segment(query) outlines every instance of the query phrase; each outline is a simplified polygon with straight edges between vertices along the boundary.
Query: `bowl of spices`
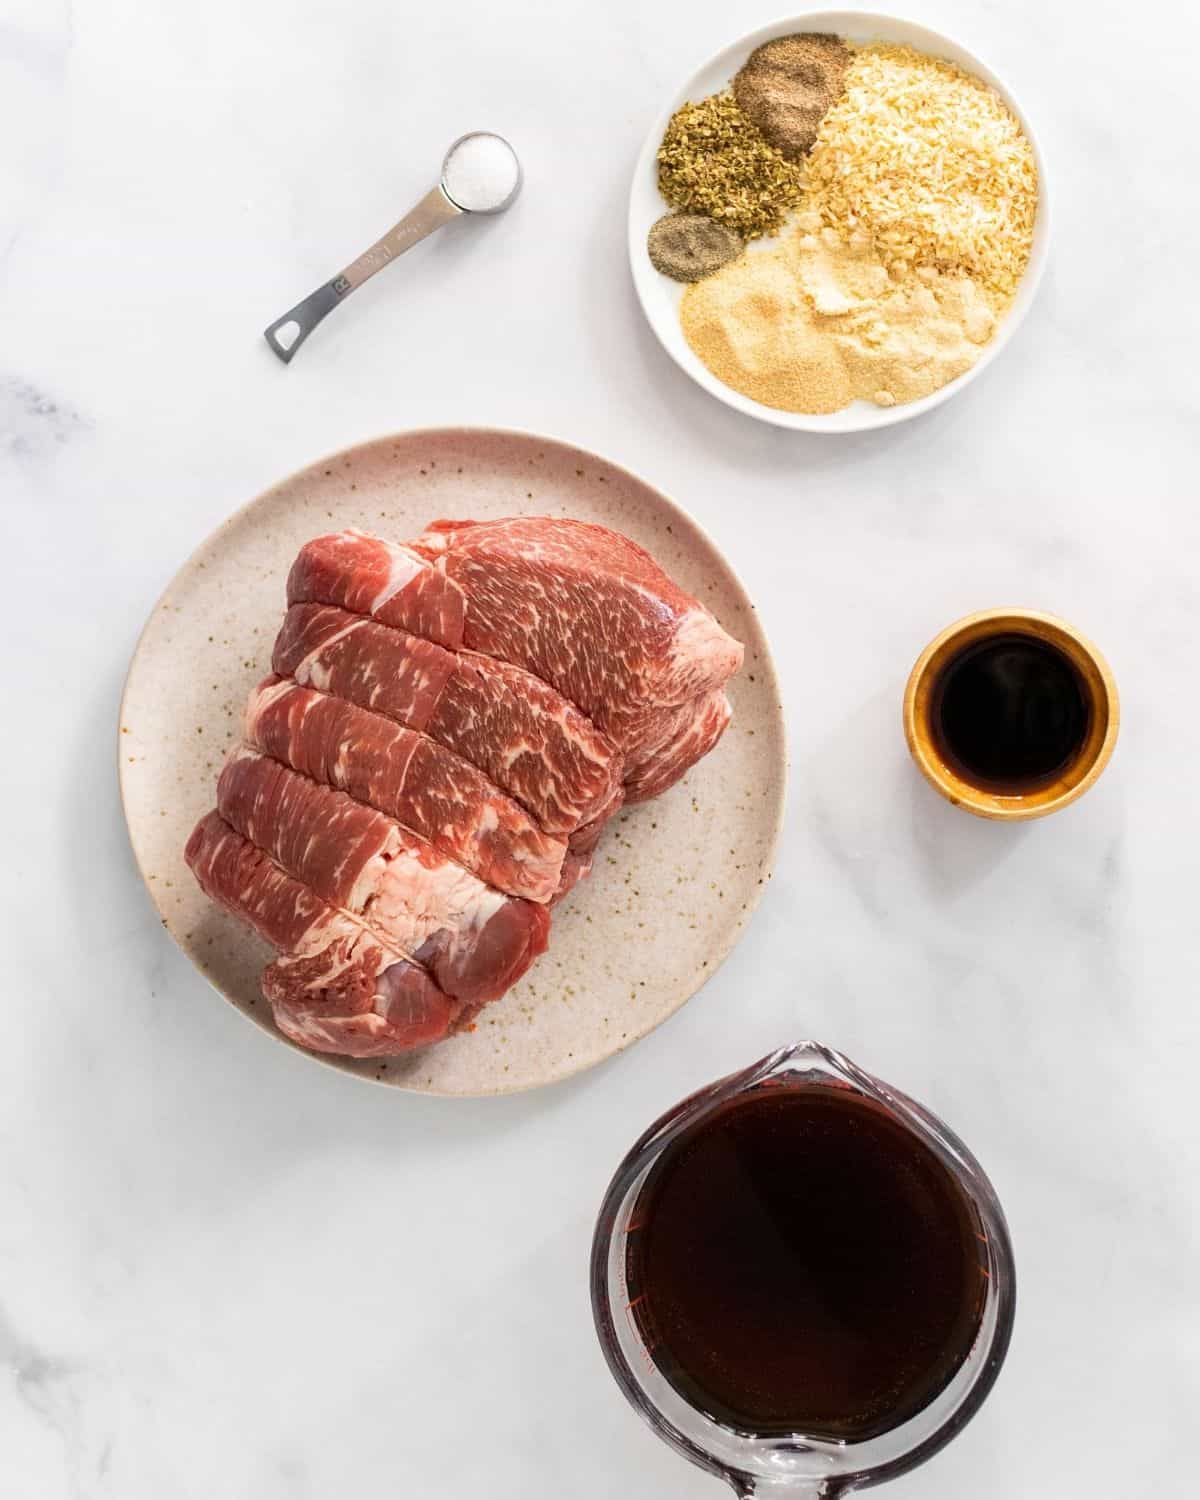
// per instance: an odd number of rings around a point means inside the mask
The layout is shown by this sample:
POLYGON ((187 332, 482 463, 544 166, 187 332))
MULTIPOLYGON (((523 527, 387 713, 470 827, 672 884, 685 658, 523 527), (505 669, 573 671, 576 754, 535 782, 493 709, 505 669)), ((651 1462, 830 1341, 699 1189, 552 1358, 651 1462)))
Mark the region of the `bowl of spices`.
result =
POLYGON ((777 22, 725 48, 690 79, 656 121, 639 159, 631 194, 629 232, 632 274, 644 312, 665 349, 693 379, 728 405, 772 424, 802 430, 846 433, 903 421, 947 400, 985 368, 1012 336, 1033 301, 1047 254, 1049 223, 1045 167, 1029 124, 1010 92, 982 62, 952 40, 901 19, 857 12, 819 12, 777 22))

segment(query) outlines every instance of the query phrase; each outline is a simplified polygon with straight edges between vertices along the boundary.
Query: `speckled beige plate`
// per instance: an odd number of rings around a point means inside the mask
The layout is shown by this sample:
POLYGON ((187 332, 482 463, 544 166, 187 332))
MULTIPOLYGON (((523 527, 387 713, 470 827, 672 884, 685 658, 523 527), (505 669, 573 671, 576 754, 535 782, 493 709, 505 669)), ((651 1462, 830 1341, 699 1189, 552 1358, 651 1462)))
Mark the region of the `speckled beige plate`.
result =
POLYGON ((203 896, 183 862, 182 848, 196 819, 213 804, 216 778, 250 688, 268 669, 271 644, 283 615, 285 575, 302 542, 321 532, 352 525, 403 540, 439 516, 485 519, 520 513, 564 514, 616 528, 640 542, 746 646, 746 666, 730 686, 735 718, 718 748, 669 793, 624 813, 604 836, 592 875, 555 914, 550 950, 504 999, 482 1012, 477 1030, 407 1058, 383 1061, 319 1060, 366 1078, 435 1094, 469 1096, 518 1091, 562 1079, 628 1046, 673 1014, 709 978, 737 942, 769 876, 783 809, 786 767, 784 732, 775 671, 752 604, 716 547, 678 507, 643 481, 577 448, 522 433, 443 428, 380 439, 329 457, 272 488, 234 515, 197 550, 168 587, 143 632, 130 667, 121 713, 119 755, 122 792, 134 853, 165 927, 208 979, 238 1010, 279 1039, 257 985, 270 951, 203 896))

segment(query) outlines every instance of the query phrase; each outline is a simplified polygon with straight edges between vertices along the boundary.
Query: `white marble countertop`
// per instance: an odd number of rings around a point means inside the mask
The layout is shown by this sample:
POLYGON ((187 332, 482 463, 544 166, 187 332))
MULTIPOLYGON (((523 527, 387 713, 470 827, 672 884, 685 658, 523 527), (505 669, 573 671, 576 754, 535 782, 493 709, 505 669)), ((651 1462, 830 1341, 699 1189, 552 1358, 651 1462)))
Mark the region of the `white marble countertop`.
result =
POLYGON ((690 1497, 718 1491, 644 1431, 610 1382, 593 1339, 584 1277, 592 1217, 612 1167, 646 1122, 690 1088, 800 1034, 827 1040, 930 1104, 968 1140, 994 1178, 1011 1220, 1022 1282, 1015 1340, 999 1387, 963 1437, 891 1493, 938 1500, 1187 1492, 1200 1383, 1197 889, 1200 882, 1197 431, 1195 8, 1181 5, 914 0, 911 15, 957 35, 1008 78, 1040 130, 1057 190, 1053 263, 1039 302, 1011 348, 970 390, 926 419, 859 439, 803 438, 742 419, 685 381, 642 324, 624 258, 624 208, 635 150, 664 97, 708 54, 771 10, 692 3, 321 4, 314 0, 0 0, 0 458, 6 590, 5 1025, 0 1060, 0 1493, 15 1500, 301 1500, 328 1496, 690 1497), (681 500, 719 540, 758 601, 774 644, 789 706, 794 784, 776 882, 736 955, 684 1012, 623 1058, 543 1094, 462 1105, 371 1089, 276 1047, 216 998, 159 930, 128 852, 112 770, 116 703, 138 627, 170 573, 235 505, 322 452, 392 429, 455 422, 519 426, 573 439, 637 470, 681 500), (909 765, 899 729, 899 694, 915 652, 942 624, 970 609, 1004 601, 1056 610, 1096 637, 1116 669, 1126 718, 1115 761, 1093 794, 1057 818, 1018 828, 981 824, 938 802, 909 765), (258 331, 371 239, 427 185, 448 139, 479 126, 509 133, 526 161, 527 189, 515 212, 473 234, 431 241, 361 292, 285 371, 258 331))

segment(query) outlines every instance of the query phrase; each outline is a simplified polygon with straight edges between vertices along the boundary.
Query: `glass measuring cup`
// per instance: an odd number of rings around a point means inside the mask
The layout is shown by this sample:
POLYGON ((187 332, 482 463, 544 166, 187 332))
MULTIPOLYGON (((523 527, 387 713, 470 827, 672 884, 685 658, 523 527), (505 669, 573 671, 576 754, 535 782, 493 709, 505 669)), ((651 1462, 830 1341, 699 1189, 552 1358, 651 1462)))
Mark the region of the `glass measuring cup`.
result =
MULTIPOLYGON (((739 1496, 819 1497, 828 1500, 895 1477, 931 1457, 973 1417, 996 1379, 1010 1340, 1015 1307, 1015 1270, 1007 1226, 994 1190, 971 1153, 944 1124, 904 1094, 866 1073, 841 1054, 811 1041, 784 1048, 687 1098, 652 1125, 620 1164, 603 1201, 592 1246, 591 1291, 597 1333, 610 1370, 627 1398, 657 1434, 696 1465, 727 1481, 739 1496), (631 1310, 627 1282, 627 1236, 642 1187, 658 1159, 686 1131, 734 1098, 785 1084, 850 1090, 872 1102, 932 1152, 960 1189, 973 1217, 986 1284, 979 1321, 969 1352, 946 1385, 915 1415, 877 1436, 861 1441, 833 1441, 795 1433, 765 1436, 727 1426, 691 1404, 659 1369, 631 1310)), ((804 1337, 803 1328, 788 1330, 790 1337, 804 1337)))

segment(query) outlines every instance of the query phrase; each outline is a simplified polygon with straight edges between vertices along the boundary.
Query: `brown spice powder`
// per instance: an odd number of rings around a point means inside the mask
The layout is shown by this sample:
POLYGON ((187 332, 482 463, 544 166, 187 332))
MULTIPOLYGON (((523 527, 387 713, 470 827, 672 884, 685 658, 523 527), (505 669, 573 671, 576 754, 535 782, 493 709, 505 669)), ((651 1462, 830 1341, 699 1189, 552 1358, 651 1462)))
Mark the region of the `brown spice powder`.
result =
POLYGON ((822 120, 841 93, 844 74, 852 55, 843 41, 833 34, 807 33, 776 38, 756 48, 732 82, 736 102, 774 147, 790 160, 804 157, 812 147, 822 120))

